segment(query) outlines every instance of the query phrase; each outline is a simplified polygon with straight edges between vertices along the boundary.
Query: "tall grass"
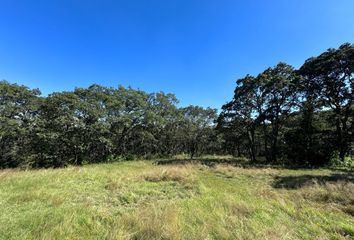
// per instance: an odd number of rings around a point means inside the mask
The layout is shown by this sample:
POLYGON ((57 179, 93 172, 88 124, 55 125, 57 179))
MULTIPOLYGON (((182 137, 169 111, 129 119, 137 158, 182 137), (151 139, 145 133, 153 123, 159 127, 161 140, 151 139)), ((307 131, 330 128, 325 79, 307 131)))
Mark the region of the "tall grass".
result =
POLYGON ((171 165, 157 166, 147 161, 132 161, 125 162, 55 169, 25 171, 9 170, 0 171, 0 239, 354 239, 354 233, 354 184, 351 172, 337 172, 330 170, 287 170, 267 168, 251 169, 235 167, 220 164, 212 167, 191 164, 184 166, 171 165))

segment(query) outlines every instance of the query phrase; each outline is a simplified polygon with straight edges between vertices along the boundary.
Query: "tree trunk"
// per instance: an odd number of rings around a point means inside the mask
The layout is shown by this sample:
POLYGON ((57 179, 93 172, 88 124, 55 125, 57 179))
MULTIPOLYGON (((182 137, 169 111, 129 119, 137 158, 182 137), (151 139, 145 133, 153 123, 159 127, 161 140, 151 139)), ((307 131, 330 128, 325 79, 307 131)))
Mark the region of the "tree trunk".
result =
POLYGON ((342 162, 343 161, 344 163, 346 152, 347 154, 348 146, 348 134, 347 123, 347 119, 345 118, 343 119, 342 120, 342 126, 341 131, 342 131, 341 135, 340 150, 339 156, 342 162))
MULTIPOLYGON (((345 119, 341 119, 340 113, 339 115, 337 111, 336 118, 336 126, 337 144, 337 148, 339 152, 339 156, 341 161, 344 161, 346 152, 346 143, 344 127, 346 128, 346 123, 345 119)), ((340 111, 339 109, 338 111, 340 111)))
POLYGON ((239 145, 238 143, 237 148, 237 156, 240 157, 241 157, 240 143, 239 145))
POLYGON ((254 137, 254 129, 252 128, 248 131, 249 145, 250 145, 249 148, 250 153, 251 161, 256 162, 255 148, 254 137))
POLYGON ((278 140, 279 126, 277 118, 276 121, 273 126, 272 136, 272 140, 271 145, 272 143, 271 150, 271 160, 272 162, 276 162, 277 160, 278 147, 277 144, 278 140))
POLYGON ((267 127, 264 121, 263 120, 262 125, 264 140, 264 154, 266 158, 266 161, 269 162, 271 158, 268 150, 268 140, 267 127))

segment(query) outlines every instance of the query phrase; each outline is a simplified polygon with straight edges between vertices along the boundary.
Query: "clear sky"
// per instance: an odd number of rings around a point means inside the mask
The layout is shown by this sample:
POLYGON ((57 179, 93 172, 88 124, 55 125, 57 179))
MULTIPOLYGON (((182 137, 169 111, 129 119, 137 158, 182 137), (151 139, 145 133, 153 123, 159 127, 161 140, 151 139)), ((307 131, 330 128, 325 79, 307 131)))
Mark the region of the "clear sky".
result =
POLYGON ((354 42, 354 0, 177 0, 80 0, 0 0, 0 79, 40 88, 45 95, 54 91, 73 90, 75 86, 86 87, 93 83, 101 84, 107 86, 129 85, 149 92, 155 91, 174 92, 180 100, 182 106, 193 104, 218 108, 232 97, 236 79, 248 74, 256 74, 282 60, 298 68, 308 57, 316 55, 331 47, 336 47, 345 42, 354 42))

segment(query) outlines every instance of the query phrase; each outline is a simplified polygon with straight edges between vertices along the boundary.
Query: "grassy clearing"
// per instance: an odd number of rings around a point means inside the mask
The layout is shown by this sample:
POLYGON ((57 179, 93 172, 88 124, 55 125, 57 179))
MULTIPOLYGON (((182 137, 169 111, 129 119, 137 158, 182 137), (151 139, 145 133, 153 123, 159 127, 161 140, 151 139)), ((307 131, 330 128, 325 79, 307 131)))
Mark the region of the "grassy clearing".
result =
POLYGON ((0 239, 354 239, 354 181, 353 174, 349 172, 325 170, 288 170, 268 168, 242 168, 219 164, 211 167, 200 165, 172 165, 158 166, 146 161, 127 162, 55 169, 26 171, 6 170, 0 171, 0 239))

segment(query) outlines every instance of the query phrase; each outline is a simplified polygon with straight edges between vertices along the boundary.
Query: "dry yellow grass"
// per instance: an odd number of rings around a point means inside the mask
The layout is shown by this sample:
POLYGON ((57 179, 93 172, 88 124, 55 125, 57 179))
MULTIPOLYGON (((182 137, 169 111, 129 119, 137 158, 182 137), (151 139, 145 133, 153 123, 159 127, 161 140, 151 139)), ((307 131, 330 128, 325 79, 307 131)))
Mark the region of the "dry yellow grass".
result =
POLYGON ((274 176, 278 174, 279 174, 279 170, 270 168, 249 168, 235 167, 230 165, 224 164, 217 164, 213 169, 216 173, 224 175, 227 177, 233 177, 238 175, 255 176, 274 176))
POLYGON ((153 169, 147 171, 142 173, 141 176, 144 180, 152 182, 169 181, 174 181, 184 183, 190 182, 193 178, 193 174, 194 170, 192 166, 190 165, 184 165, 182 166, 158 166, 153 169))

